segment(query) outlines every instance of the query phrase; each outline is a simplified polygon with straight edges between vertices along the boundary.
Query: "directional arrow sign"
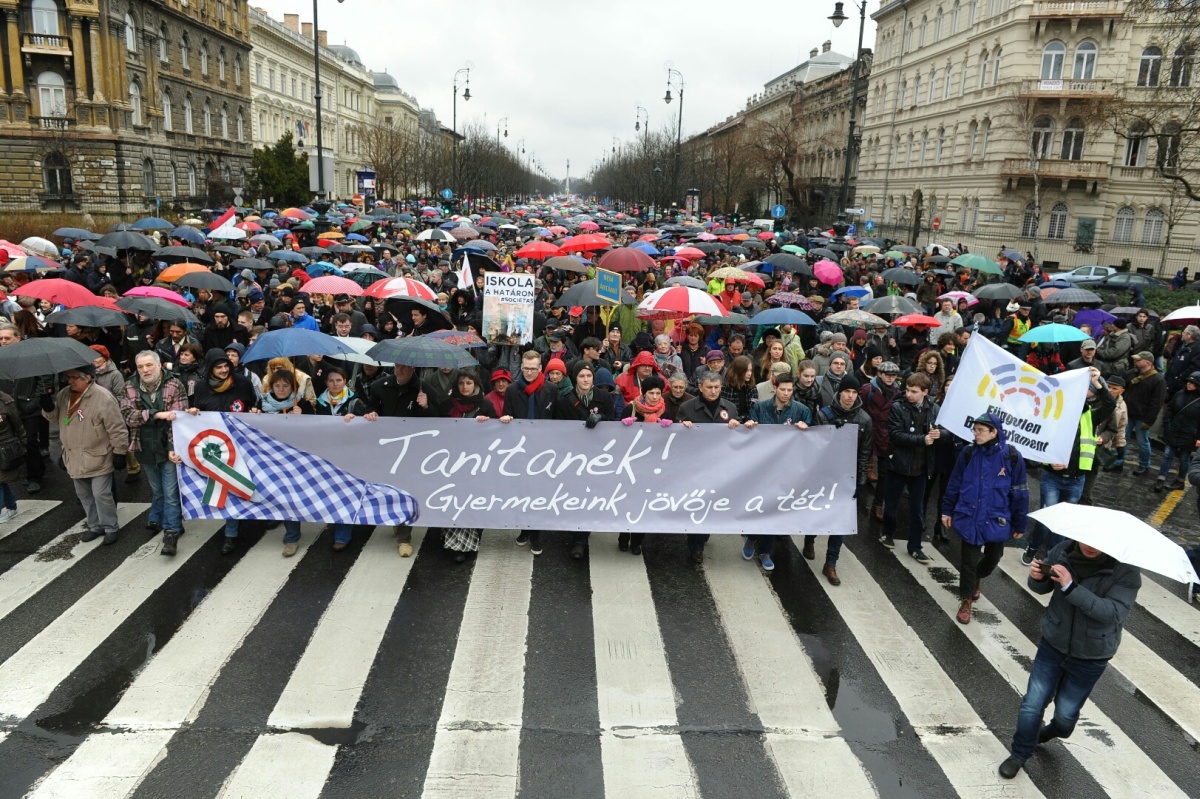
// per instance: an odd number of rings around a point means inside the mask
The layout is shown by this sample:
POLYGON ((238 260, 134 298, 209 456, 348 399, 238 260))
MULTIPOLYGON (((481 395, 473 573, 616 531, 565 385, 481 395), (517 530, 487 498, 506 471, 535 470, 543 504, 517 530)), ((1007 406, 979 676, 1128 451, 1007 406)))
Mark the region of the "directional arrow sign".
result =
POLYGON ((771 209, 771 214, 773 218, 778 219, 784 218, 786 214, 786 208, 781 204, 776 204, 771 209))

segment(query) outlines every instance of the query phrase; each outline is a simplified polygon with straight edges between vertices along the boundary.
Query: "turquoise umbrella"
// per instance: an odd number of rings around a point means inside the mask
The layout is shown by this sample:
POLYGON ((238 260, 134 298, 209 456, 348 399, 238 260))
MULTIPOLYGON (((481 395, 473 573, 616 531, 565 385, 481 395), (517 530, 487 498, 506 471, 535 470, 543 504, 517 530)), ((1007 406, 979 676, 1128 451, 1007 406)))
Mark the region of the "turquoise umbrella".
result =
POLYGON ((1088 334, 1073 326, 1061 324, 1045 324, 1034 328, 1022 336, 1019 340, 1026 343, 1049 343, 1078 342, 1089 338, 1088 334))

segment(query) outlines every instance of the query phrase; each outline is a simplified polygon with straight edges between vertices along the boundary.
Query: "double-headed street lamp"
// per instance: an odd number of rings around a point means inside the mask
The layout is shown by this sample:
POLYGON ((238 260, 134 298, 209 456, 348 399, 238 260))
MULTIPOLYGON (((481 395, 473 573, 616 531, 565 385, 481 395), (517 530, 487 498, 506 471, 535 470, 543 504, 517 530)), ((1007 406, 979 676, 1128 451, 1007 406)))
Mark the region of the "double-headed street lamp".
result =
POLYGON ((459 153, 457 127, 457 105, 459 81, 459 75, 465 75, 463 97, 464 101, 469 101, 471 97, 469 86, 469 82, 471 66, 469 65, 459 69, 454 73, 453 84, 453 112, 452 121, 453 143, 453 174, 456 193, 461 196, 461 188, 459 184, 459 153))
MULTIPOLYGON (((856 135, 856 119, 858 88, 865 26, 866 0, 860 3, 850 0, 860 10, 860 28, 858 36, 858 44, 853 64, 849 119, 848 139, 845 152, 844 171, 838 213, 842 217, 850 201, 849 196, 852 159, 857 148, 856 135)), ((836 2, 834 12, 829 18, 837 28, 848 19, 844 12, 844 2, 836 2)))
POLYGON ((668 78, 667 83, 667 89, 663 99, 665 103, 670 104, 673 100, 671 89, 673 85, 677 88, 679 97, 679 108, 677 130, 674 157, 674 167, 672 179, 672 198, 677 197, 677 192, 680 168, 682 120, 684 93, 684 80, 682 74, 678 71, 667 65, 668 78))

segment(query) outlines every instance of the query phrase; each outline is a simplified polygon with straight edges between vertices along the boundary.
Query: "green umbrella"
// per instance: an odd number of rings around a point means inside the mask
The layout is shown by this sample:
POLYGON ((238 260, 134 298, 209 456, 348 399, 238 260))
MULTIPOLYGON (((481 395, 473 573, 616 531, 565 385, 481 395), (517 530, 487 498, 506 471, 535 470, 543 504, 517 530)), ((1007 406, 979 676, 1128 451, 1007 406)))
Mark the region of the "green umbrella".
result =
POLYGON ((949 262, 953 265, 960 266, 983 272, 987 274, 1003 275, 1004 273, 997 263, 986 257, 978 254, 969 253, 958 256, 949 262))
POLYGON ((374 221, 360 220, 352 224, 349 232, 358 232, 369 229, 377 223, 374 221))
POLYGON ((890 258, 896 260, 907 260, 908 256, 904 253, 897 250, 889 250, 881 256, 885 259, 890 258))
POLYGON ((782 251, 802 256, 806 255, 807 251, 803 248, 796 245, 789 245, 791 244, 780 247, 782 251))

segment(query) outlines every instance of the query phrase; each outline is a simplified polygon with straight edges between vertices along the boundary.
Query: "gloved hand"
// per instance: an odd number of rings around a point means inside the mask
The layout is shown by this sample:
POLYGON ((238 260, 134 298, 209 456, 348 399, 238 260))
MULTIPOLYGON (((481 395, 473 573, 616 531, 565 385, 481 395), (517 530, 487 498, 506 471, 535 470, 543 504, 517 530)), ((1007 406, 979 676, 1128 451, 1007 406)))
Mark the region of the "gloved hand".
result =
POLYGON ((631 426, 635 421, 634 417, 626 417, 621 420, 622 424, 626 426, 631 426))
POLYGON ((1146 422, 1142 422, 1144 423, 1141 423, 1141 428, 1143 431, 1147 431, 1151 428, 1151 424, 1146 422))
POLYGON ((55 396, 52 394, 46 393, 48 394, 42 394, 39 399, 39 403, 42 410, 47 411, 53 411, 56 406, 55 396))
POLYGON ((601 415, 597 413, 591 413, 585 422, 585 427, 588 429, 594 429, 602 419, 601 415))
POLYGON ((838 418, 833 421, 834 426, 839 429, 844 426, 845 422, 840 418, 838 418))
POLYGON ((127 456, 124 454, 113 454, 113 463, 115 471, 124 471, 127 466, 127 456))
POLYGON ((673 420, 665 418, 659 419, 659 425, 664 428, 670 427, 673 424, 673 420))

